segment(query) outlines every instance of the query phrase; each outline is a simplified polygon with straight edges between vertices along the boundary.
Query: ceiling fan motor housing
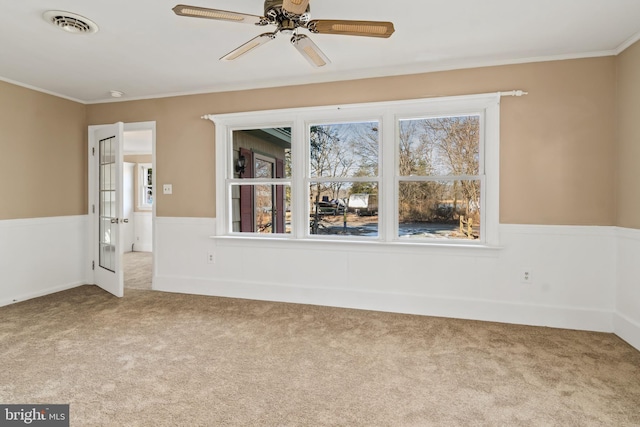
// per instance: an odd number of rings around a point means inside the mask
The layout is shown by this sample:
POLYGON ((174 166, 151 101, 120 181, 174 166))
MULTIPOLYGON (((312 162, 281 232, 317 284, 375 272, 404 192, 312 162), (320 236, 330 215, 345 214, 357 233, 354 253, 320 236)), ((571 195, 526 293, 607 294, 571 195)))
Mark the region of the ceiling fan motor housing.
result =
MULTIPOLYGON (((275 13, 281 13, 284 11, 282 7, 283 3, 283 0, 265 0, 264 5, 264 16, 269 16, 269 11, 275 11, 275 13)), ((309 13, 310 9, 310 8, 309 4, 306 9, 306 13, 309 13)))

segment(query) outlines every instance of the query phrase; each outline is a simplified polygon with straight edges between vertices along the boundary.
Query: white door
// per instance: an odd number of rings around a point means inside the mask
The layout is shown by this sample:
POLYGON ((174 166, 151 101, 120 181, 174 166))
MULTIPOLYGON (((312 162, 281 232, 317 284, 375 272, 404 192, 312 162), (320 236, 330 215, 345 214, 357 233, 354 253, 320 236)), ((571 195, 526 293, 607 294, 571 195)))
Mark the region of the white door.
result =
POLYGON ((123 156, 122 152, 123 130, 123 122, 112 125, 101 127, 93 131, 93 143, 91 159, 93 163, 94 179, 91 180, 94 187, 91 191, 93 202, 93 231, 98 233, 94 240, 94 283, 115 296, 122 297, 124 293, 122 262, 123 207, 123 156))

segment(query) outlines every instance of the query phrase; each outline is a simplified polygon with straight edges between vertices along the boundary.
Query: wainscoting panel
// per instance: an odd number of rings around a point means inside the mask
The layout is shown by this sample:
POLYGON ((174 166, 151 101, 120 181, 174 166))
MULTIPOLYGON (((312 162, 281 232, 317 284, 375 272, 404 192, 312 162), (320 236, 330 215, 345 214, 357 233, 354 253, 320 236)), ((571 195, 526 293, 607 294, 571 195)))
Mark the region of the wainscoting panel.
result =
POLYGON ((153 250, 152 243, 152 211, 147 212, 133 212, 133 222, 135 233, 133 250, 138 251, 150 252, 153 250))
POLYGON ((86 273, 89 261, 86 252, 87 216, 65 216, 61 217, 10 220, 0 221, 0 306, 48 294, 81 285, 86 283, 86 273))
POLYGON ((629 343, 640 350, 640 230, 618 228, 617 250, 618 258, 616 275, 617 279, 615 329, 615 333, 629 343))
POLYGON ((500 246, 491 248, 306 241, 289 241, 274 239, 244 239, 215 237, 216 219, 157 217, 156 222, 156 275, 153 288, 163 291, 312 304, 564 328, 612 332, 615 312, 616 231, 615 227, 500 225, 500 246), (523 279, 524 271, 530 272, 529 280, 523 279))

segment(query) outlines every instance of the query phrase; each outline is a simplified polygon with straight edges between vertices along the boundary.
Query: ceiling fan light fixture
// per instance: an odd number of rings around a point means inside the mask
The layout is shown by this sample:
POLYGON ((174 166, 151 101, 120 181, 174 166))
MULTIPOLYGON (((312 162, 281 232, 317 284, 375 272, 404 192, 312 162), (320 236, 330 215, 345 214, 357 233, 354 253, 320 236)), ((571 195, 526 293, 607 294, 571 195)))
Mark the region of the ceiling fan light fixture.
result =
POLYGON ((313 41, 306 36, 298 33, 298 29, 305 29, 311 33, 346 35, 387 38, 394 32, 394 26, 392 22, 361 20, 310 20, 309 9, 310 0, 264 0, 264 16, 251 15, 243 13, 178 4, 172 9, 176 15, 250 24, 261 26, 272 25, 276 27, 274 32, 261 34, 223 56, 220 60, 233 60, 250 52, 261 45, 275 38, 278 33, 293 34, 290 40, 293 45, 313 67, 322 67, 332 63, 313 41))

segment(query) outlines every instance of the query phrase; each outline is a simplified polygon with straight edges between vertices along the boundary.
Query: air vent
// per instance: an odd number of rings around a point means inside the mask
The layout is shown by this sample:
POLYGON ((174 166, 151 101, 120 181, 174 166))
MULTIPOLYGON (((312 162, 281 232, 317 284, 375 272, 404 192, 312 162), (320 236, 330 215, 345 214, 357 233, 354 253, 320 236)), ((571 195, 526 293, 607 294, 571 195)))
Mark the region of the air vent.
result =
POLYGON ((55 26, 67 32, 75 34, 86 34, 98 32, 98 26, 90 20, 82 16, 68 12, 60 11, 48 11, 43 14, 45 20, 55 26))

